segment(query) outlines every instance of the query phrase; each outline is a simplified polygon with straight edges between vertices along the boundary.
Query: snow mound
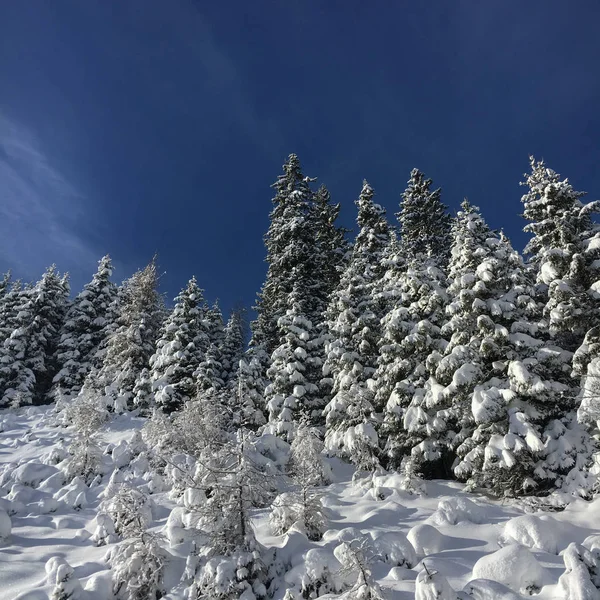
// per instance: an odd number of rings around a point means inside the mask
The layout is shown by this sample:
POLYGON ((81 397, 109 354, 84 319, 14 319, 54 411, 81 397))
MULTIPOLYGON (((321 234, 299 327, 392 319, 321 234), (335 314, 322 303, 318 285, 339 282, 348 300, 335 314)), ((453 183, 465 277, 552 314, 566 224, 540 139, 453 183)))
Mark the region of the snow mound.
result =
POLYGON ((424 569, 417 575, 415 589, 415 600, 457 600, 457 593, 454 591, 445 577, 437 571, 424 569))
POLYGON ((559 587, 565 594, 566 598, 577 600, 600 600, 600 591, 596 585, 600 585, 600 581, 597 574, 600 565, 596 556, 589 550, 583 546, 572 542, 563 553, 563 558, 566 570, 559 580, 559 587))
POLYGON ((498 582, 486 579, 475 579, 466 584, 463 590, 469 597, 475 600, 521 600, 522 597, 514 592, 509 588, 498 582))
POLYGON ((52 557, 47 562, 45 566, 48 584, 53 586, 53 592, 51 597, 60 600, 64 599, 73 600, 80 600, 83 596, 83 590, 79 581, 75 576, 73 568, 63 559, 59 557, 52 557))
POLYGON ((58 472, 57 468, 53 466, 35 462, 28 462, 16 468, 13 474, 14 481, 30 487, 37 487, 42 482, 58 472))
POLYGON ((12 523, 10 518, 6 511, 0 508, 0 540, 6 539, 10 536, 12 527, 12 523))
POLYGON ((514 591, 529 594, 538 592, 544 584, 546 572, 529 550, 523 546, 517 545, 509 545, 495 552, 482 557, 475 564, 472 576, 476 579, 489 579, 503 584, 514 591))
POLYGON ((444 541, 445 536, 438 531, 435 527, 427 524, 421 524, 412 528, 407 535, 407 539, 412 545, 417 555, 421 557, 425 557, 431 554, 434 554, 446 549, 447 545, 444 541))
POLYGON ((377 558, 387 564, 398 567, 403 566, 410 568, 416 565, 417 561, 415 550, 405 535, 398 531, 396 532, 382 532, 375 536, 373 542, 373 550, 377 558))
POLYGON ((464 497, 457 496, 453 497, 447 497, 440 500, 437 510, 430 516, 430 522, 435 525, 455 525, 462 522, 469 522, 478 524, 485 522, 485 513, 481 506, 470 500, 464 497))
POLYGON ((560 525, 556 520, 551 517, 545 516, 524 515, 511 519, 505 524, 503 532, 499 538, 500 545, 519 544, 528 548, 541 550, 553 554, 558 554, 561 542, 561 530, 560 525))

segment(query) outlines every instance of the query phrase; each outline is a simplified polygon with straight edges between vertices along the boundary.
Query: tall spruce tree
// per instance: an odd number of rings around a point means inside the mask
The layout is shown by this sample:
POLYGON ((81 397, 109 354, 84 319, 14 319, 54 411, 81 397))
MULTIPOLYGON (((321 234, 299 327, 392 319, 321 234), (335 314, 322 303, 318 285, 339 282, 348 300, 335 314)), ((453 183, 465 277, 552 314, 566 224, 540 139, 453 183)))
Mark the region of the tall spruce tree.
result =
POLYGON ((244 311, 240 309, 235 309, 231 314, 225 327, 224 337, 221 349, 223 373, 223 379, 225 384, 229 386, 235 386, 240 361, 244 353, 245 347, 245 330, 244 311))
POLYGON ((282 342, 277 321, 287 312, 287 297, 292 291, 296 280, 306 277, 306 271, 311 259, 309 241, 314 235, 309 226, 308 212, 313 194, 309 184, 309 179, 303 175, 298 157, 292 153, 283 167, 284 172, 273 185, 276 193, 273 199, 273 208, 270 214, 270 224, 265 239, 268 269, 265 282, 259 294, 256 306, 257 318, 251 325, 253 338, 252 347, 261 346, 269 356, 282 342))
POLYGON ((56 365, 53 360, 59 339, 59 334, 68 306, 69 285, 67 276, 60 276, 54 265, 46 270, 41 280, 34 286, 20 291, 15 309, 14 329, 2 346, 0 361, 0 393, 2 398, 0 405, 5 406, 12 403, 27 404, 42 402, 49 389, 56 370, 56 365))
POLYGON ((319 420, 324 405, 319 395, 319 386, 310 380, 311 367, 316 367, 313 372, 322 366, 318 352, 315 352, 315 333, 311 321, 307 318, 302 299, 305 295, 303 290, 299 289, 301 284, 297 283, 288 300, 289 307, 285 315, 280 318, 278 323, 284 342, 273 352, 272 362, 267 374, 271 382, 266 388, 265 393, 270 424, 272 432, 284 437, 288 441, 292 441, 297 426, 302 419, 309 419, 313 422, 319 420))
POLYGON ((76 297, 70 307, 60 332, 60 341, 57 348, 55 360, 60 369, 53 379, 52 396, 59 392, 72 398, 78 394, 86 378, 93 368, 98 366, 96 357, 101 345, 107 338, 115 317, 113 311, 116 294, 116 286, 110 279, 112 272, 112 261, 108 255, 100 259, 98 269, 92 279, 76 297))
POLYGON ((196 390, 194 373, 204 358, 209 345, 209 324, 207 320, 208 308, 204 299, 203 290, 199 288, 196 280, 193 276, 186 286, 175 299, 175 306, 163 325, 156 347, 156 351, 150 359, 150 371, 149 376, 155 395, 156 404, 167 413, 180 409, 186 401, 193 398, 196 390))
POLYGON ((22 298, 23 288, 21 280, 16 280, 11 283, 10 287, 3 295, 0 299, 0 346, 11 334, 15 328, 17 313, 17 308, 22 298))
POLYGON ((158 275, 156 263, 154 259, 142 270, 138 271, 124 283, 120 301, 120 310, 117 322, 117 328, 108 340, 102 366, 98 372, 91 372, 94 378, 93 387, 105 393, 110 404, 118 401, 122 404, 130 404, 133 398, 133 392, 136 381, 143 369, 148 367, 150 358, 154 352, 155 346, 165 312, 164 301, 158 290, 158 275))
POLYGON ((450 240, 451 217, 447 212, 447 208, 441 201, 441 189, 431 190, 432 180, 425 178, 424 174, 417 169, 413 169, 406 189, 402 196, 401 208, 397 216, 401 227, 402 235, 401 242, 403 250, 406 256, 415 256, 420 255, 430 258, 434 258, 443 263, 449 252, 450 240))
POLYGON ((598 226, 592 220, 592 214, 600 212, 600 201, 583 204, 580 199, 585 194, 574 189, 567 179, 561 180, 560 175, 546 167, 545 163, 530 157, 531 173, 526 174, 527 193, 522 197, 524 208, 523 217, 530 222, 523 230, 533 235, 525 248, 536 274, 539 297, 544 304, 544 324, 560 346, 573 352, 582 343, 586 332, 597 323, 598 293, 589 289, 598 279, 598 269, 596 261, 599 245, 595 243, 590 247, 590 239, 597 240, 598 226))
POLYGON ((360 227, 349 263, 342 275, 338 287, 333 293, 328 312, 331 339, 329 343, 325 373, 330 374, 333 380, 333 396, 325 409, 327 431, 325 441, 327 448, 350 458, 362 467, 369 467, 377 462, 378 440, 375 427, 376 419, 373 403, 373 393, 368 383, 375 373, 378 350, 377 345, 380 335, 381 306, 373 294, 383 274, 382 258, 390 241, 390 233, 384 209, 373 201, 374 192, 370 185, 365 181, 359 198, 356 203, 358 207, 357 223, 360 227))
POLYGON ((385 259, 386 272, 383 278, 379 295, 386 311, 382 321, 382 336, 379 342, 378 368, 375 375, 376 387, 375 401, 378 410, 384 410, 384 422, 382 433, 385 440, 385 453, 390 465, 398 467, 408 449, 403 422, 404 414, 415 395, 420 395, 429 376, 428 357, 434 352, 444 350, 445 342, 441 336, 440 328, 444 320, 444 311, 447 304, 446 279, 443 268, 447 258, 449 216, 440 200, 440 191, 430 192, 431 180, 427 180, 415 169, 402 196, 400 211, 396 214, 400 227, 400 240, 394 238, 385 259), (439 237, 433 236, 434 229, 439 232, 439 237))

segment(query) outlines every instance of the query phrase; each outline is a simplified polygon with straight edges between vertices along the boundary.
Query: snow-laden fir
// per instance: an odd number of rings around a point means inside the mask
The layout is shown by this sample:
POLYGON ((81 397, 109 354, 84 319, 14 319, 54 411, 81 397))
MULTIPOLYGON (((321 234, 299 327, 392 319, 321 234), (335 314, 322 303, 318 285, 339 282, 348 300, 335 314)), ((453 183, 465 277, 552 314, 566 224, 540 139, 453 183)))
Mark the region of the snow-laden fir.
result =
POLYGON ((600 202, 583 203, 583 194, 541 161, 531 160, 522 201, 530 241, 521 255, 504 234, 491 228, 477 206, 465 200, 452 217, 432 181, 415 168, 401 197, 396 223, 389 222, 371 184, 364 182, 357 201, 357 227, 353 242, 336 222, 340 210, 325 187, 303 174, 298 157, 291 154, 276 182, 267 236, 267 276, 259 294, 248 343, 243 309, 224 317, 217 302, 210 307, 196 278, 192 277, 169 308, 160 291, 156 258, 118 286, 112 279, 112 259, 104 256, 90 282, 70 300, 69 278, 52 265, 37 283, 14 282, 8 273, 0 283, 0 600, 231 600, 335 598, 355 599, 513 600, 533 594, 542 600, 600 600, 600 506, 598 472, 600 345, 600 228, 593 219, 600 202))

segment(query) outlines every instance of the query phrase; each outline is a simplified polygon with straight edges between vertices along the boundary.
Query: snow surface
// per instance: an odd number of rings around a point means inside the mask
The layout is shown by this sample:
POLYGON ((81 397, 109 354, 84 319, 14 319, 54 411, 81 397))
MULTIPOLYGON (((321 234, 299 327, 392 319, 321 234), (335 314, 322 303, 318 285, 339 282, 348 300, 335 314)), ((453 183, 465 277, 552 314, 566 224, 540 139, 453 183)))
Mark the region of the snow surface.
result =
MULTIPOLYGON (((372 575, 383 597, 392 600, 413 600, 419 578, 419 599, 455 597, 464 600, 516 600, 531 593, 540 600, 567 600, 571 597, 600 598, 591 576, 600 552, 600 501, 574 500, 563 512, 535 512, 532 503, 501 501, 466 493, 458 482, 424 481, 419 494, 404 491, 402 475, 381 474, 353 480, 353 467, 331 458, 334 482, 323 490, 322 501, 328 515, 327 530, 320 542, 309 541, 301 531, 293 530, 283 535, 274 535, 269 524, 269 509, 256 510, 254 524, 259 541, 276 552, 280 564, 285 566, 274 599, 282 600, 288 587, 296 591, 320 578, 331 581, 320 593, 341 594, 356 580, 355 575, 339 574, 341 566, 335 551, 341 545, 361 538, 372 551, 372 575)), ((104 557, 120 543, 111 523, 98 509, 120 482, 120 471, 115 471, 132 449, 128 443, 144 421, 129 414, 117 415, 99 433, 105 475, 87 483, 79 478, 67 483, 59 464, 71 439, 71 430, 53 426, 52 407, 0 411, 3 432, 0 436, 0 600, 48 600, 58 586, 74 591, 81 600, 114 600, 111 571, 104 557)), ((186 507, 202 502, 202 498, 183 493, 178 504, 157 481, 148 481, 147 490, 154 489, 150 530, 163 535, 168 559, 165 576, 166 600, 185 600, 182 580, 188 553, 186 507)), ((136 460, 126 468, 143 471, 143 461, 136 460)))

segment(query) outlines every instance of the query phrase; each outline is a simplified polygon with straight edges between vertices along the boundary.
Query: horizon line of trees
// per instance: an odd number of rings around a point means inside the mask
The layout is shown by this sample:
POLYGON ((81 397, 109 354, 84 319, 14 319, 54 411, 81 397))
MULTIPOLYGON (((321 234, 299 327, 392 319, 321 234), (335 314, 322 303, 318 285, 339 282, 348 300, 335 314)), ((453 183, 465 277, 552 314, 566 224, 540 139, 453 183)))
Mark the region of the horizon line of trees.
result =
POLYGON ((337 222, 340 206, 332 203, 328 190, 303 174, 297 155, 291 154, 275 184, 269 228, 265 236, 268 270, 258 298, 248 346, 245 340, 244 311, 235 309, 225 323, 218 304, 209 307, 195 278, 191 279, 168 310, 159 291, 155 260, 119 286, 113 283, 110 257, 102 258, 95 276, 72 301, 67 278, 51 266, 37 283, 24 285, 5 276, 0 285, 0 407, 35 404, 82 395, 100 398, 114 411, 158 409, 175 416, 200 397, 219 406, 231 427, 275 435, 292 444, 301 423, 321 432, 327 451, 353 462, 359 470, 401 469, 408 478, 455 478, 498 495, 542 494, 561 487, 586 497, 595 491, 600 364, 600 229, 592 216, 600 211, 600 201, 585 203, 568 181, 532 157, 523 185, 524 229, 531 236, 523 257, 504 234, 489 228, 478 207, 465 200, 455 216, 450 215, 432 181, 416 168, 412 170, 394 222, 390 223, 366 180, 357 201, 357 233, 352 243, 337 222))

